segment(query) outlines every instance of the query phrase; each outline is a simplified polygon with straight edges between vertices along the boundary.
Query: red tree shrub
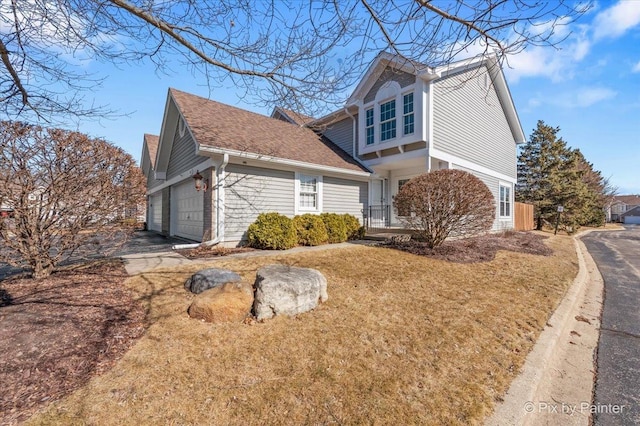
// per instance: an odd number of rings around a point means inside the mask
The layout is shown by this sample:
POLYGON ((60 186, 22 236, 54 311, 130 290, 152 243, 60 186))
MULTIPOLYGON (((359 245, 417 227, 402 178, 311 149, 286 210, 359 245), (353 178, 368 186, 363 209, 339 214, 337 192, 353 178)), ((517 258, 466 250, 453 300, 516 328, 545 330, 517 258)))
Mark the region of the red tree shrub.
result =
POLYGON ((440 170, 421 175, 414 178, 402 186, 393 203, 400 220, 407 228, 413 230, 431 249, 443 243, 448 236, 471 236, 490 229, 495 217, 495 207, 493 195, 484 183, 472 174, 459 170, 440 170))

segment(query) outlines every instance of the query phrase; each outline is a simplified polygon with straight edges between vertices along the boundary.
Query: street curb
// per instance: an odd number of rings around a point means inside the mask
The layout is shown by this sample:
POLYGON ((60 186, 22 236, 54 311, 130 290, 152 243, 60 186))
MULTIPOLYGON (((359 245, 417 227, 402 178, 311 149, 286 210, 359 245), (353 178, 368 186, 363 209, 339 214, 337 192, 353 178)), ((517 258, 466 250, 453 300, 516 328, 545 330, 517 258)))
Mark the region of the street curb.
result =
MULTIPOLYGON (((594 230, 588 230, 573 237, 578 260, 579 269, 576 277, 559 305, 551 316, 536 342, 533 349, 528 355, 520 374, 515 378, 500 404, 496 405, 494 413, 485 421, 485 425, 521 425, 534 423, 535 415, 533 411, 537 395, 550 361, 555 351, 561 336, 569 332, 572 327, 572 320, 578 310, 585 296, 587 285, 590 281, 590 275, 586 265, 585 256, 590 256, 579 238, 594 230)), ((589 379, 585 386, 593 386, 593 380, 589 379)))

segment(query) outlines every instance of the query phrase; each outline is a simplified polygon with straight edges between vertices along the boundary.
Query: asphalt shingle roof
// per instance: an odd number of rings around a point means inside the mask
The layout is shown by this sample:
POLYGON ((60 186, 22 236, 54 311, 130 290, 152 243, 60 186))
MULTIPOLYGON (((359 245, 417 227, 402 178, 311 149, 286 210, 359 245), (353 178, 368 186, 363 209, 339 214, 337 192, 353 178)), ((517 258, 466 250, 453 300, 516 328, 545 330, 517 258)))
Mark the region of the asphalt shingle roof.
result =
POLYGON ((369 172, 368 170, 335 144, 310 129, 207 99, 171 88, 170 92, 196 141, 201 145, 256 154, 355 171, 369 172))
POLYGON ((636 195, 624 195, 620 196, 615 196, 613 200, 621 202, 627 205, 640 205, 640 196, 636 195))
POLYGON ((159 140, 159 136, 150 134, 144 134, 144 140, 146 143, 151 163, 152 168, 155 168, 155 164, 157 151, 159 140))

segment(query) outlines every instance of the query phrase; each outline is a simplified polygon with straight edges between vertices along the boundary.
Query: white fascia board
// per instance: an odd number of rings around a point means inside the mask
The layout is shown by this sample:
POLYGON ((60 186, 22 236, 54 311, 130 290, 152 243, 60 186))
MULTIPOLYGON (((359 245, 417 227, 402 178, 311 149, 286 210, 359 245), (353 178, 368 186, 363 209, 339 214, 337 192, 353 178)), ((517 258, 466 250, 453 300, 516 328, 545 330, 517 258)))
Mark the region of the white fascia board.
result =
POLYGON ((226 154, 233 157, 244 158, 264 162, 299 168, 315 170, 339 174, 363 177, 369 177, 371 173, 369 172, 350 170, 336 167, 321 165, 294 160, 287 159, 265 155, 233 150, 212 147, 199 145, 197 155, 226 154))
POLYGON ((342 109, 334 111, 320 118, 314 120, 305 124, 304 126, 312 129, 316 126, 321 125, 326 125, 339 120, 343 118, 348 117, 348 114, 342 109))
POLYGON ((439 75, 442 77, 446 76, 450 74, 468 70, 468 69, 475 68, 479 66, 494 55, 483 56, 473 57, 454 62, 450 64, 440 66, 435 69, 434 73, 439 75))
POLYGON ((506 116, 516 144, 521 144, 526 142, 526 137, 523 130, 510 90, 499 62, 495 56, 488 57, 487 67, 497 94, 501 103, 506 116))
POLYGON ((511 183, 516 184, 517 178, 506 175, 464 159, 458 157, 437 149, 431 149, 430 156, 435 157, 440 160, 446 161, 477 172, 511 183))
POLYGON ((164 110, 162 123, 161 126, 161 130, 159 136, 158 144, 155 161, 154 162, 156 170, 159 167, 160 163, 159 159, 163 150, 163 140, 165 140, 167 129, 168 113, 169 115, 170 104, 172 100, 170 88, 167 92, 167 97, 164 110))
POLYGON ((376 166, 382 166, 388 163, 393 163, 406 160, 422 157, 426 157, 428 150, 425 148, 420 149, 402 153, 403 154, 397 154, 392 156, 380 157, 369 160, 365 160, 365 165, 369 168, 376 166))
POLYGON ((166 181, 160 185, 154 187, 146 192, 147 195, 150 195, 170 186, 182 181, 189 177, 193 176, 196 171, 204 170, 211 167, 215 166, 213 159, 209 158, 195 166, 183 172, 179 175, 172 178, 166 181))
POLYGON ((415 65, 407 58, 384 51, 378 54, 361 79, 358 85, 346 102, 347 105, 355 104, 360 98, 364 97, 363 93, 372 87, 381 72, 388 66, 392 64, 400 70, 411 74, 418 75, 419 73, 417 70, 415 65))

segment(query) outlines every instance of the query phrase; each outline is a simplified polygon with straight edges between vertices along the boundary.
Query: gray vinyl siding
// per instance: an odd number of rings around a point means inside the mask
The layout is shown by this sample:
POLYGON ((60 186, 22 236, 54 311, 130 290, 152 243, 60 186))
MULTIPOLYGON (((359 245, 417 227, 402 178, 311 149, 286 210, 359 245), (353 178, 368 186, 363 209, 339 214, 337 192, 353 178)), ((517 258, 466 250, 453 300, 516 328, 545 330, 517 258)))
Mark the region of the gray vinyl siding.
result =
POLYGON ((175 134, 167 170, 167 180, 172 178, 197 165, 206 159, 195 154, 195 143, 187 130, 181 138, 177 129, 175 134))
POLYGON ((516 178, 516 145, 503 110, 494 88, 490 83, 485 89, 486 68, 482 67, 439 80, 434 85, 434 119, 433 142, 435 148, 511 177, 516 178))
POLYGON ((347 213, 356 217, 362 222, 362 211, 368 203, 368 183, 326 176, 323 179, 323 212, 336 213, 342 214, 347 213))
POLYGON ((150 190, 160 185, 166 181, 160 180, 156 180, 154 177, 154 172, 152 169, 147 176, 147 189, 150 190))
POLYGON ((381 86, 388 81, 396 81, 403 88, 410 85, 415 83, 416 79, 415 75, 398 70, 395 70, 390 67, 387 67, 380 76, 364 98, 364 102, 365 104, 374 100, 377 93, 381 86))
POLYGON ((329 126, 321 132, 335 144, 353 157, 353 128, 354 124, 352 118, 348 117, 329 126))
MULTIPOLYGON (((495 212, 495 219, 493 225, 492 230, 496 230, 513 229, 513 215, 510 220, 508 219, 499 219, 499 190, 500 180, 496 178, 452 163, 451 168, 468 172, 479 178, 489 189, 494 196, 495 212)), ((514 189, 512 184, 511 195, 512 201, 512 205, 514 201, 514 189)))
POLYGON ((292 217, 294 216, 294 182, 295 174, 291 171, 282 171, 238 165, 228 165, 226 169, 225 188, 225 240, 229 242, 234 241, 240 241, 246 239, 246 231, 250 224, 254 222, 258 215, 265 212, 277 212, 292 217))

